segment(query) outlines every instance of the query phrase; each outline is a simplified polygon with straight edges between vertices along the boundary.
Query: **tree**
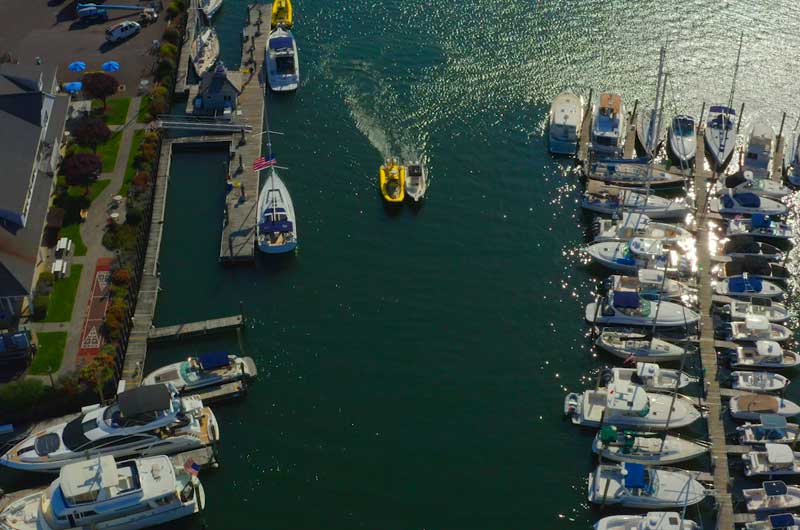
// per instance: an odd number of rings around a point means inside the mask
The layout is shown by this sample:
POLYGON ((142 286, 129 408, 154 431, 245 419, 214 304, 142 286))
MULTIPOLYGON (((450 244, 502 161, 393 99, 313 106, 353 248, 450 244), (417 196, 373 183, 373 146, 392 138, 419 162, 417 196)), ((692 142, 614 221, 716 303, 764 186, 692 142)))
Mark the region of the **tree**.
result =
POLYGON ((102 119, 89 117, 82 120, 74 129, 72 133, 79 144, 91 147, 95 153, 97 150, 97 146, 107 141, 111 136, 111 131, 102 119))
POLYGON ((105 111, 107 98, 116 94, 119 88, 119 83, 115 77, 103 72, 90 72, 83 75, 82 81, 83 85, 82 88, 83 92, 93 99, 100 99, 103 103, 103 110, 105 111))
POLYGON ((82 186, 86 188, 85 192, 88 192, 88 187, 100 174, 102 170, 102 161, 98 156, 92 153, 77 153, 69 156, 62 161, 61 166, 61 173, 66 177, 68 185, 78 186, 82 186))
POLYGON ((81 380, 92 386, 98 394, 102 404, 105 401, 103 391, 106 384, 110 381, 114 379, 116 370, 115 359, 113 353, 113 346, 107 344, 101 350, 81 371, 81 380))

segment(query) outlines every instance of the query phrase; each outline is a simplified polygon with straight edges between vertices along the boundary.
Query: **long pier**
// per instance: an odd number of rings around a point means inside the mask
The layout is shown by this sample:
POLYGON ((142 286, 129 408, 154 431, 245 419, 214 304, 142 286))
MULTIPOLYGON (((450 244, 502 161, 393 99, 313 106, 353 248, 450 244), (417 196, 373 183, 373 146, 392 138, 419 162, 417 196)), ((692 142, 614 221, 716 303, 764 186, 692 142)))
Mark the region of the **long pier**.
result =
POLYGON ((210 333, 233 329, 241 327, 243 323, 243 315, 237 315, 202 321, 181 324, 156 328, 152 328, 148 336, 149 341, 153 341, 182 338, 199 335, 205 335, 210 333))
POLYGON ((200 11, 196 0, 188 0, 186 29, 181 49, 177 70, 175 89, 175 94, 185 94, 188 90, 188 82, 190 66, 190 57, 191 47, 194 40, 200 11))

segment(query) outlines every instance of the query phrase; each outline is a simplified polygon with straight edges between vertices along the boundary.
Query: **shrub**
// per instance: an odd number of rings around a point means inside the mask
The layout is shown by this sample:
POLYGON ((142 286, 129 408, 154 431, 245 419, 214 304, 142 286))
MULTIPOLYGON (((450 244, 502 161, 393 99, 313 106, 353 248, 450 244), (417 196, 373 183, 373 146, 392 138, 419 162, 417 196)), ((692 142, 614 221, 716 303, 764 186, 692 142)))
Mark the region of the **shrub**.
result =
POLYGON ((130 273, 127 269, 120 268, 115 271, 112 275, 112 283, 118 286, 125 285, 129 285, 130 281, 130 273))
POLYGON ((150 114, 153 116, 166 113, 169 111, 169 104, 166 98, 162 97, 153 97, 150 101, 150 114))
POLYGON ((161 58, 157 65, 156 70, 156 76, 160 79, 166 76, 172 76, 176 68, 176 64, 175 61, 169 58, 161 58))
POLYGON ((151 93, 152 98, 153 97, 161 97, 165 98, 168 96, 169 92, 167 87, 159 85, 154 88, 151 93))
POLYGON ((113 229, 109 229, 104 233, 102 240, 103 246, 109 250, 116 250, 120 248, 120 244, 119 239, 117 234, 117 230, 113 229))
POLYGON ((36 289, 36 293, 40 295, 49 295, 53 287, 55 279, 54 275, 49 271, 45 271, 40 273, 36 289))
POLYGON ((0 401, 4 410, 13 410, 24 411, 29 415, 32 408, 37 405, 44 396, 47 391, 47 389, 41 380, 33 378, 24 378, 0 386, 0 401))
POLYGON ((82 80, 83 85, 82 89, 90 98, 102 100, 104 110, 105 110, 107 98, 116 94, 119 88, 119 82, 112 76, 104 72, 90 72, 83 75, 82 80))
POLYGON ((34 297, 33 304, 33 319, 37 321, 39 320, 43 320, 46 316, 49 305, 49 296, 43 295, 38 295, 34 297))
POLYGON ((132 182, 133 186, 137 189, 142 190, 148 187, 150 183, 150 173, 146 171, 140 171, 133 177, 132 182))
POLYGON ((117 300, 112 304, 108 308, 106 312, 106 321, 110 318, 114 321, 120 322, 120 323, 124 321, 127 307, 124 301, 117 300))
POLYGON ((112 313, 107 313, 105 317, 104 328, 105 333, 107 337, 111 340, 119 340, 122 335, 122 320, 118 318, 116 314, 112 313))
POLYGON ((81 120, 77 126, 73 129, 72 133, 76 140, 82 145, 89 146, 96 152, 98 145, 106 142, 111 136, 111 131, 102 119, 89 117, 81 120))
POLYGON ((161 44, 159 51, 159 55, 162 59, 166 58, 174 60, 177 55, 177 48, 175 45, 168 42, 164 42, 166 43, 161 44))
POLYGON ((170 26, 165 29, 162 38, 163 40, 176 46, 180 41, 180 33, 174 26, 170 26))
POLYGON ((143 218, 143 212, 136 208, 132 208, 128 207, 126 214, 126 224, 133 225, 138 225, 142 222, 143 218))
POLYGON ((100 175, 102 168, 102 161, 98 156, 92 153, 76 153, 64 159, 61 164, 61 172, 65 175, 68 185, 81 186, 87 186, 100 175))

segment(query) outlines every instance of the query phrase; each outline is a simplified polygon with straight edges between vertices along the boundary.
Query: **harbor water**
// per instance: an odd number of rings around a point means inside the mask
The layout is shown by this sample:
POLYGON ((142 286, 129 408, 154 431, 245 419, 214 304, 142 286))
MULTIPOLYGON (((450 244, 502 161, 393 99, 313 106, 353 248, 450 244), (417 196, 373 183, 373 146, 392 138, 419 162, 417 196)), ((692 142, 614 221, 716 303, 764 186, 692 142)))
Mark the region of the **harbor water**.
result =
MULTIPOLYGON (((578 208, 581 185, 571 159, 553 159, 547 154, 546 125, 550 100, 563 89, 620 91, 629 109, 653 101, 659 47, 666 42, 669 79, 665 113, 699 113, 703 102, 728 102, 740 28, 745 34, 734 107, 746 101, 745 124, 767 118, 777 130, 785 110, 787 130, 797 121, 798 25, 795 2, 687 2, 486 0, 466 1, 397 0, 336 2, 297 0, 294 4, 302 83, 296 94, 267 97, 274 151, 296 206, 300 244, 294 256, 258 257, 255 266, 225 268, 217 263, 227 162, 225 152, 179 153, 174 156, 160 263, 161 287, 155 325, 170 325, 244 312, 248 323, 239 341, 235 334, 157 345, 148 354, 146 371, 203 351, 244 349, 255 361, 260 374, 243 400, 213 406, 221 427, 220 468, 201 472, 208 506, 199 517, 172 524, 170 528, 249 529, 585 529, 605 513, 586 501, 586 476, 595 466, 589 448, 594 432, 571 425, 562 416, 564 392, 594 385, 599 368, 614 360, 593 350, 582 312, 603 277, 580 254, 591 219, 578 208), (376 188, 378 166, 389 155, 426 158, 432 181, 422 206, 386 209, 376 188)), ((245 0, 227 0, 215 20, 226 65, 237 65, 245 0)))

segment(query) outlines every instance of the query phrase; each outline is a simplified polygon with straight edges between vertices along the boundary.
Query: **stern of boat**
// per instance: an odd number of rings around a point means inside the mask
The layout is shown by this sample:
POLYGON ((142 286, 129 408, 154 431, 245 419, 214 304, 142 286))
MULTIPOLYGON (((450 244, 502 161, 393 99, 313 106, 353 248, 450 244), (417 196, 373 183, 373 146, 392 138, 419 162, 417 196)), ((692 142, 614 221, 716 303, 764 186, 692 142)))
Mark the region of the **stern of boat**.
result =
POLYGON ((582 395, 578 393, 568 393, 564 400, 564 415, 576 424, 580 424, 581 404, 582 395))

